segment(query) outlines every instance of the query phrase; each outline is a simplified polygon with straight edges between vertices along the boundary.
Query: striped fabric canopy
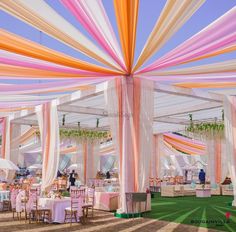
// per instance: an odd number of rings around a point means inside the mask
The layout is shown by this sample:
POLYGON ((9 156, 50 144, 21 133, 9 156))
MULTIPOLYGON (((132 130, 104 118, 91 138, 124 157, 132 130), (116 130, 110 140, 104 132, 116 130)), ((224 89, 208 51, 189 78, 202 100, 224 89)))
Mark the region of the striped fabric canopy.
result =
POLYGON ((102 0, 60 0, 58 4, 62 5, 69 16, 76 20, 78 28, 72 24, 46 1, 42 0, 26 0, 0 0, 0 6, 2 10, 43 33, 88 58, 86 61, 55 50, 3 29, 0 30, 0 74, 2 79, 13 80, 23 80, 22 84, 7 83, 0 83, 0 95, 4 93, 4 102, 0 101, 0 112, 15 111, 32 107, 50 100, 55 94, 90 88, 93 84, 119 77, 130 75, 134 78, 145 78, 157 81, 170 81, 175 85, 190 88, 218 88, 235 87, 236 59, 195 66, 190 66, 192 62, 226 54, 236 50, 236 6, 231 9, 206 27, 164 55, 149 62, 193 15, 204 4, 205 0, 167 0, 141 52, 135 61, 136 38, 138 23, 140 8, 140 0, 114 0, 113 4, 119 38, 115 32, 114 26, 102 0), (33 99, 25 94, 45 94, 33 99), (45 82, 29 84, 26 80, 39 80, 45 82), (10 97, 18 95, 17 102, 10 97), (190 64, 186 67, 175 67, 184 64, 190 64), (5 104, 11 101, 11 105, 5 104))

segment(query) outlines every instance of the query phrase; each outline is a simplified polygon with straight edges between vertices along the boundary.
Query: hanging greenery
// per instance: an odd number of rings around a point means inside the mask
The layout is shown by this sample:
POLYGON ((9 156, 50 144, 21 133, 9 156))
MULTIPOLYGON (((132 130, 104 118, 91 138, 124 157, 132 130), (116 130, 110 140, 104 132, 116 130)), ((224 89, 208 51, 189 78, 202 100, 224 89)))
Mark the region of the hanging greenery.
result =
MULTIPOLYGON (((109 139, 111 136, 110 132, 108 131, 87 130, 79 129, 69 129, 61 128, 60 131, 60 139, 64 139, 79 140, 84 140, 88 139, 93 140, 101 140, 101 141, 109 139)), ((40 132, 38 131, 35 133, 39 136, 40 136, 40 132)))
POLYGON ((206 135, 206 136, 210 135, 214 136, 216 135, 223 136, 224 134, 224 120, 223 122, 224 117, 224 113, 222 110, 222 120, 220 121, 216 119, 215 120, 214 122, 205 122, 195 123, 193 120, 192 114, 189 114, 190 124, 186 129, 187 132, 190 132, 194 134, 201 135, 206 135))

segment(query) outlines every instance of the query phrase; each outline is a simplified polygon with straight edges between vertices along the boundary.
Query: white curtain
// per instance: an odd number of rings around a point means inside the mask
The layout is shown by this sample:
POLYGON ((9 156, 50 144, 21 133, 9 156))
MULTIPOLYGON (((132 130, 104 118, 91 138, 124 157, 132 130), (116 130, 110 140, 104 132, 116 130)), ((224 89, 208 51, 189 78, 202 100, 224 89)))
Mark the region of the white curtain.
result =
POLYGON ((99 169, 99 164, 100 166, 99 159, 99 147, 100 143, 97 141, 88 141, 87 144, 87 159, 86 166, 87 164, 86 171, 86 181, 88 184, 88 179, 95 178, 96 176, 96 174, 99 169))
POLYGON ((119 162, 121 198, 121 207, 119 212, 126 212, 125 199, 124 197, 126 192, 131 192, 135 191, 140 192, 146 191, 149 185, 150 159, 152 152, 152 147, 153 143, 152 134, 153 113, 154 105, 153 82, 145 80, 135 80, 131 77, 125 77, 120 79, 111 81, 108 82, 108 87, 105 96, 113 140, 118 158, 119 162))
POLYGON ((53 101, 49 103, 45 103, 42 108, 42 113, 37 113, 38 120, 40 132, 42 140, 41 144, 42 144, 43 163, 42 166, 42 184, 41 188, 43 191, 45 190, 52 184, 56 177, 59 165, 60 146, 59 131, 58 115, 57 110, 56 101, 53 101))
POLYGON ((207 148, 207 165, 208 163, 206 170, 206 175, 209 179, 211 183, 212 184, 216 183, 215 174, 215 149, 214 138, 209 138, 206 140, 207 148))
POLYGON ((11 138, 10 147, 10 157, 11 161, 17 165, 19 161, 19 140, 21 133, 21 125, 13 124, 11 124, 11 133, 10 140, 11 138))
POLYGON ((151 156, 153 153, 153 128, 154 106, 154 93, 153 88, 154 90, 153 82, 151 81, 146 80, 142 79, 141 81, 141 85, 140 108, 140 141, 138 141, 140 147, 139 162, 138 178, 139 182, 139 187, 138 191, 142 192, 143 191, 147 191, 145 190, 149 187, 149 183, 150 163, 151 156))
POLYGON ((2 158, 10 160, 10 121, 9 117, 5 117, 3 120, 2 125, 2 139, 1 154, 2 158))
POLYGON ((224 120, 225 126, 225 134, 226 150, 228 165, 228 167, 231 178, 233 184, 234 196, 233 206, 236 206, 236 96, 226 96, 224 100, 224 112, 225 116, 224 120))

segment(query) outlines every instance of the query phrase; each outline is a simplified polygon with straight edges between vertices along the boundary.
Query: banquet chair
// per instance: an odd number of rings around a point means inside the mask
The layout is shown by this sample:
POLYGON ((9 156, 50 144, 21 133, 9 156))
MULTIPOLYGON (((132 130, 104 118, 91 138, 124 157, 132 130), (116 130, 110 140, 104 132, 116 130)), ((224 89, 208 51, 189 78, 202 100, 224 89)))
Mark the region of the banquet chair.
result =
POLYGON ((13 216, 12 214, 14 220, 15 217, 16 207, 16 198, 19 191, 18 189, 14 188, 12 190, 11 188, 10 195, 11 209, 13 216))
POLYGON ((85 187, 84 189, 80 189, 74 190, 73 189, 70 191, 71 201, 71 206, 66 208, 65 211, 65 216, 64 220, 65 224, 69 219, 70 221, 70 225, 72 225, 72 221, 74 218, 75 222, 78 222, 77 217, 78 216, 79 216, 80 222, 83 223, 84 221, 84 212, 82 206, 84 205, 85 201, 85 187))
POLYGON ((92 211, 92 218, 94 214, 95 197, 95 188, 87 188, 87 192, 86 201, 83 206, 83 210, 86 212, 84 214, 87 218, 88 214, 88 210, 91 209, 92 211))
POLYGON ((48 208, 40 207, 38 204, 38 195, 39 197, 38 190, 36 189, 31 189, 29 192, 29 199, 27 203, 26 212, 27 213, 29 214, 29 223, 31 223, 31 219, 35 218, 36 222, 39 222, 40 220, 43 222, 47 222, 45 221, 51 222, 51 210, 48 208))
MULTIPOLYGON (((21 214, 25 212, 26 205, 27 199, 27 194, 25 189, 19 189, 18 193, 16 197, 16 209, 17 219, 21 220, 21 214)), ((26 214, 25 217, 26 219, 26 214)))

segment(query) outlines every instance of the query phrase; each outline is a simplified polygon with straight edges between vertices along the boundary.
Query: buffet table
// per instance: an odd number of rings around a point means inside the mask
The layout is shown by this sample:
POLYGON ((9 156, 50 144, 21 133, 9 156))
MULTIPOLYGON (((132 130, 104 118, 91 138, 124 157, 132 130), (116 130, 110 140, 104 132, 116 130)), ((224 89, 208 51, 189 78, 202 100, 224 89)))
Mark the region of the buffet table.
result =
POLYGON ((118 209, 119 192, 95 192, 95 203, 94 208, 100 210, 110 211, 114 211, 114 210, 118 209))
POLYGON ((39 201, 39 205, 43 207, 48 208, 51 210, 52 216, 52 222, 57 223, 64 223, 65 213, 65 208, 70 207, 70 198, 68 197, 66 198, 59 199, 45 198, 40 198, 39 201))
POLYGON ((196 189, 196 197, 201 197, 199 198, 207 197, 211 197, 211 189, 209 188, 205 188, 203 189, 196 189))
POLYGON ((6 190, 1 190, 0 193, 0 202, 3 202, 3 200, 9 200, 10 191, 6 190))
POLYGON ((3 209, 3 201, 5 200, 9 200, 10 191, 5 190, 1 190, 0 193, 0 211, 4 210, 3 209))

